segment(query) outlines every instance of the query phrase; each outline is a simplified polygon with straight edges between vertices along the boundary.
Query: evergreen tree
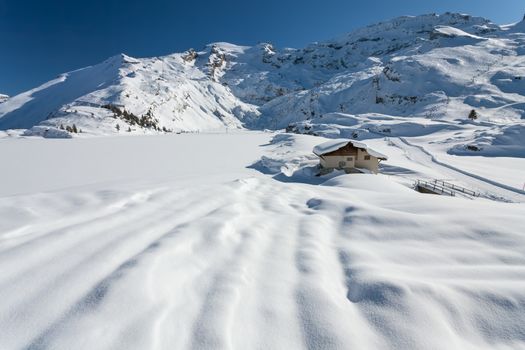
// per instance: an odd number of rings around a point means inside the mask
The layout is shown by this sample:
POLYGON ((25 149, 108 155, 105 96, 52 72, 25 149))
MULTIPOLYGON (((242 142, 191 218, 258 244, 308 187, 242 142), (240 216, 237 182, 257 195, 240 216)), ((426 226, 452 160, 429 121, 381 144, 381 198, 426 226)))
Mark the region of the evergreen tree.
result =
POLYGON ((78 133, 78 130, 75 124, 73 124, 72 129, 72 130, 74 133, 78 133))
POLYGON ((477 112, 473 109, 472 109, 469 114, 468 117, 471 120, 475 120, 479 117, 478 116, 477 112))
POLYGON ((120 125, 118 124, 117 123, 115 127, 118 133, 119 130, 120 132, 120 125))

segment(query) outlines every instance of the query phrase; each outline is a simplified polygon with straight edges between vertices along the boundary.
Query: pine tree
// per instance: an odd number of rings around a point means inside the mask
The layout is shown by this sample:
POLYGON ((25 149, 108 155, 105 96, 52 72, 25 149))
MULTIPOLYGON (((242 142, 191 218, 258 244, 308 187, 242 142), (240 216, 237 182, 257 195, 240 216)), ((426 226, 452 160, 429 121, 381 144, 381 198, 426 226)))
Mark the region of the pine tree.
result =
POLYGON ((473 109, 472 109, 469 114, 468 117, 471 120, 475 120, 479 117, 478 116, 477 112, 473 109))
POLYGON ((118 133, 119 130, 120 132, 120 125, 118 124, 117 123, 115 127, 118 133))
POLYGON ((72 130, 74 133, 78 133, 78 130, 75 124, 73 124, 72 129, 72 130))

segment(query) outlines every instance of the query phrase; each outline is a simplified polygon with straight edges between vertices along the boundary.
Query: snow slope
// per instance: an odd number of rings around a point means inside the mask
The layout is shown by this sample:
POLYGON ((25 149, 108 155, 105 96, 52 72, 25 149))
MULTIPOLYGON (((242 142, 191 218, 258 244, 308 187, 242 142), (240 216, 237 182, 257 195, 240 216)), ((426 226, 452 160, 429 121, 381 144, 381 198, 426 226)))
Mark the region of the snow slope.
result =
POLYGON ((328 349, 517 349, 525 347, 525 267, 524 204, 425 195, 409 189, 409 178, 416 173, 440 173, 430 160, 410 161, 400 149, 375 138, 372 146, 390 155, 383 175, 352 175, 308 176, 308 169, 317 162, 310 150, 321 138, 298 134, 243 133, 193 134, 56 140, 1 138, 0 156, 6 166, 2 171, 0 207, 0 349, 93 349, 153 349, 251 349, 255 348, 328 349), (259 160, 264 159, 274 167, 264 169, 259 160))
POLYGON ((9 98, 9 96, 8 95, 0 94, 0 103, 2 103, 8 100, 9 98))

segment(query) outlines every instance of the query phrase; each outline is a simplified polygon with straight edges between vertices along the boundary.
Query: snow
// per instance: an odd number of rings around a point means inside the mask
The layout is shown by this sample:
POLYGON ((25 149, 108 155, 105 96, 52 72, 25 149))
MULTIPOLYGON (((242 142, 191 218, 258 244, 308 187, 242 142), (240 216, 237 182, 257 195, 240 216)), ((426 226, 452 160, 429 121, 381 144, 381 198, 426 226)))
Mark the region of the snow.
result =
POLYGON ((459 37, 463 37, 481 40, 484 40, 484 38, 474 35, 468 33, 461 30, 460 29, 448 26, 436 26, 434 30, 434 33, 438 33, 446 37, 454 38, 459 37))
POLYGON ((94 343, 98 349, 248 348, 501 349, 523 347, 525 268, 524 204, 420 194, 406 184, 419 168, 440 172, 432 162, 409 160, 385 140, 373 139, 374 147, 389 150, 391 168, 403 164, 410 172, 345 175, 341 172, 325 177, 307 176, 307 168, 317 161, 310 151, 320 138, 306 135, 237 132, 123 137, 56 139, 6 137, 0 140, 0 155, 4 163, 0 200, 0 301, 0 348, 92 349, 94 343), (277 174, 263 173, 253 166, 262 156, 282 164, 277 174))
POLYGON ((10 138, 0 139, 0 158, 10 160, 9 165, 2 169, 0 195, 9 196, 17 194, 54 191, 88 186, 92 184, 107 185, 140 181, 144 179, 154 183, 163 182, 173 178, 180 182, 201 177, 204 182, 209 181, 216 175, 221 180, 233 179, 231 177, 221 178, 222 174, 228 174, 228 170, 240 162, 245 163, 257 156, 258 152, 246 151, 238 145, 263 143, 268 137, 266 133, 256 132, 251 133, 247 132, 239 133, 227 133, 155 135, 126 137, 110 137, 43 140, 39 138, 10 138))
POLYGON ((369 147, 364 143, 350 140, 346 139, 334 139, 315 146, 313 149, 313 153, 319 156, 332 152, 347 145, 349 142, 355 147, 366 150, 369 154, 380 159, 384 159, 385 161, 388 157, 374 150, 369 147))
POLYGON ((161 57, 134 58, 121 54, 93 66, 66 73, 45 84, 0 103, 0 294, 0 349, 93 349, 205 349, 304 349, 525 349, 525 227, 524 150, 525 77, 524 22, 500 27, 483 18, 447 13, 394 19, 362 28, 339 38, 311 44, 301 49, 279 49, 267 42, 251 47, 218 42, 199 49, 161 57), (346 174, 341 170, 317 177, 318 155, 350 142, 387 158, 377 174, 346 174), (417 193, 413 188, 415 180, 444 180, 480 193, 479 197, 464 195, 449 197, 417 193), (466 118, 473 108, 479 113, 477 121, 466 118), (82 133, 64 131, 75 125, 82 133))
POLYGON ((492 157, 498 157, 502 156, 507 157, 525 158, 525 125, 513 125, 500 128, 494 128, 487 130, 479 131, 475 132, 473 140, 466 145, 457 145, 448 150, 448 153, 458 155, 480 155, 492 157), (477 150, 469 150, 466 146, 475 146, 477 150))
POLYGON ((4 94, 0 94, 0 103, 2 103, 8 100, 9 98, 9 96, 4 94))
POLYGON ((45 138, 72 138, 71 134, 65 130, 58 129, 58 128, 42 126, 36 125, 38 126, 33 126, 32 128, 25 131, 22 135, 25 136, 41 136, 45 138))

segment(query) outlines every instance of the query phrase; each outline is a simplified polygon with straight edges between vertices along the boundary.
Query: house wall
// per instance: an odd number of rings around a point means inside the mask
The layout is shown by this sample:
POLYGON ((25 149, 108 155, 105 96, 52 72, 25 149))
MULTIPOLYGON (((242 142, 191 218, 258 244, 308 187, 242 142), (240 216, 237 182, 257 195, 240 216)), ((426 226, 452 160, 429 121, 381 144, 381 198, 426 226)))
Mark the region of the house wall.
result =
POLYGON ((359 148, 357 158, 355 163, 355 167, 360 168, 364 168, 376 173, 378 172, 378 168, 379 162, 378 158, 369 155, 367 151, 359 148), (370 156, 370 160, 365 160, 365 156, 370 156))
POLYGON ((378 172, 378 167, 379 161, 376 157, 370 156, 370 160, 365 160, 365 156, 369 155, 366 150, 358 149, 355 155, 335 155, 332 153, 325 155, 320 159, 320 163, 322 167, 327 168, 341 168, 340 164, 344 162, 343 168, 364 168, 376 173, 378 172), (353 160, 348 160, 350 158, 353 160))
POLYGON ((323 156, 323 158, 321 158, 321 165, 326 168, 340 168, 340 163, 344 163, 344 166, 342 168, 351 168, 355 167, 355 156, 351 156, 347 155, 346 156, 338 155, 334 155, 330 156, 323 156))

